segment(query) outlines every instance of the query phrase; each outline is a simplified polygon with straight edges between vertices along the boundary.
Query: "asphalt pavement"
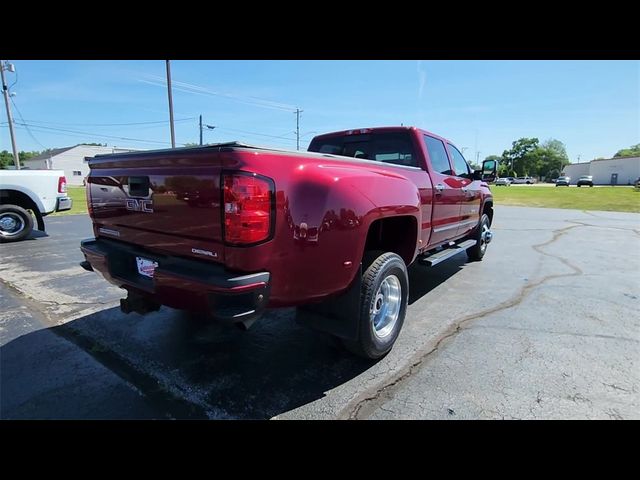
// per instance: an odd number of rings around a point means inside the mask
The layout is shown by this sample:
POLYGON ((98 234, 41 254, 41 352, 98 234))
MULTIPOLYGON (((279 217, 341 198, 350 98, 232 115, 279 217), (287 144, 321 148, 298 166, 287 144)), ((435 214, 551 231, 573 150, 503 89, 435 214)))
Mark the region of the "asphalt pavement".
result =
POLYGON ((640 418, 640 315, 640 214, 496 206, 493 239, 483 262, 468 262, 465 254, 432 268, 416 265, 410 267, 410 304, 402 333, 391 353, 376 363, 351 357, 322 335, 296 324, 293 309, 271 310, 247 332, 224 327, 166 307, 146 316, 121 313, 117 304, 125 292, 108 284, 100 275, 80 269, 79 241, 92 235, 90 220, 83 215, 46 218, 47 234, 37 232, 24 242, 0 245, 0 418, 66 418, 363 419, 640 418))

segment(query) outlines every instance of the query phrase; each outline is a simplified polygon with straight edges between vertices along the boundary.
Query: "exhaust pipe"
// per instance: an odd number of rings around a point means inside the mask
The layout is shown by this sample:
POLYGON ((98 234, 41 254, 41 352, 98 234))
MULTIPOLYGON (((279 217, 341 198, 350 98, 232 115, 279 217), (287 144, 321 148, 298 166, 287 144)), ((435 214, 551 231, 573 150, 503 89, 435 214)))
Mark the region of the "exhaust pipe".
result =
POLYGON ((251 326, 256 322, 258 318, 256 317, 255 317, 251 319, 242 320, 235 323, 235 324, 240 330, 244 331, 248 331, 251 326))

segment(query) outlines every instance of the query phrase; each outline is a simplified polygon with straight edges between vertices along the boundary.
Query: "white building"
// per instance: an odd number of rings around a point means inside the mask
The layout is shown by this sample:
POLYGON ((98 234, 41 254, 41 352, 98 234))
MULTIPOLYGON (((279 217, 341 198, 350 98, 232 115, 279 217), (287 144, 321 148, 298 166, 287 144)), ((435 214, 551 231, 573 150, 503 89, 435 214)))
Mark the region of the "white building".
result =
POLYGON ((582 175, 592 175, 594 184, 603 185, 633 185, 636 179, 640 178, 640 156, 635 157, 621 157, 609 159, 605 159, 593 160, 587 163, 571 164, 564 167, 563 174, 572 178, 572 183, 578 179, 582 175))
POLYGON ((41 169, 49 169, 64 170, 66 179, 68 185, 82 185, 84 178, 89 174, 89 167, 84 157, 92 157, 98 154, 103 154, 134 151, 134 149, 113 147, 86 145, 78 145, 70 147, 55 149, 24 161, 24 166, 32 170, 41 169))

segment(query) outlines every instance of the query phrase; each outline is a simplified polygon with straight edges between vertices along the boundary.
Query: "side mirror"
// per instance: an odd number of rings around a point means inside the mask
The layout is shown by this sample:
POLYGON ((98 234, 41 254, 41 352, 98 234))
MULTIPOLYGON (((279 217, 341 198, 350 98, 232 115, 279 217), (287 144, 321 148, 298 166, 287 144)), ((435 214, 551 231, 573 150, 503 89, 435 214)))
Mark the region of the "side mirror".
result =
POLYGON ((488 182, 492 182, 496 180, 497 174, 497 162, 494 160, 484 160, 482 165, 481 176, 481 180, 488 182))

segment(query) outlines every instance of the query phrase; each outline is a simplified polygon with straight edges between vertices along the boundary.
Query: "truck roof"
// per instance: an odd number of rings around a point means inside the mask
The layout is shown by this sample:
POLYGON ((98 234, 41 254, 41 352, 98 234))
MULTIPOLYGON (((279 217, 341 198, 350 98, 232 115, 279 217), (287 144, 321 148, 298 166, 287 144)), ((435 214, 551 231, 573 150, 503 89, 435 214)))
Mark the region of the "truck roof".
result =
POLYGON ((320 138, 337 136, 341 136, 370 133, 375 132, 389 132, 406 130, 407 131, 417 131, 423 134, 426 134, 444 141, 444 142, 453 143, 441 136, 434 133, 415 126, 391 126, 387 127, 371 127, 338 131, 318 135, 313 138, 320 138))

